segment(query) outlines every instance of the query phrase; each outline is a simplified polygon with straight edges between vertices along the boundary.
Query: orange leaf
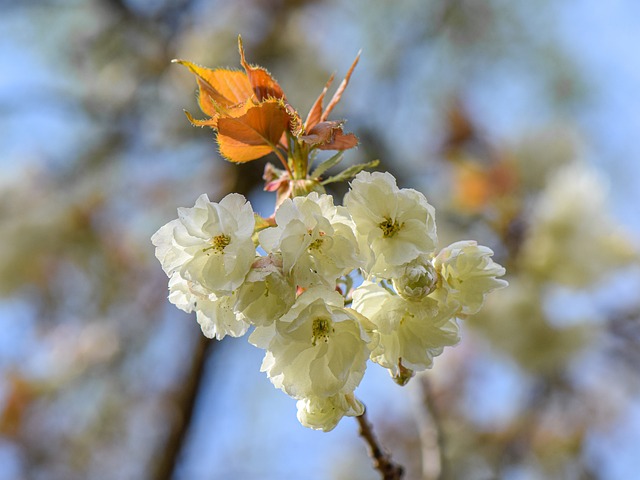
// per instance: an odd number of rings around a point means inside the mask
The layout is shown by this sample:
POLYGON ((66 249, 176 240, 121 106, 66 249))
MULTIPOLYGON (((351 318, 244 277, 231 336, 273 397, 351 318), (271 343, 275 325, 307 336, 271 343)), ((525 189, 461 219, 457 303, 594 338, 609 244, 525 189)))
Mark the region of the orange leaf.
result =
MULTIPOLYGON (((174 63, 178 63, 188 68, 197 78, 201 100, 206 105, 209 99, 225 107, 229 107, 245 101, 254 93, 247 75, 243 72, 223 69, 219 68, 215 70, 197 65, 185 60, 173 60, 174 63)), ((211 113, 203 110, 207 115, 211 115, 211 113)))
POLYGON ((248 110, 256 105, 251 97, 244 102, 225 109, 220 105, 213 103, 217 113, 209 119, 199 120, 194 118, 190 113, 185 111, 185 113, 192 125, 201 127, 208 126, 216 130, 217 128, 219 118, 233 117, 236 118, 245 114, 248 110))
POLYGON ((455 177, 454 190, 455 199, 458 206, 467 211, 476 212, 485 207, 491 196, 491 187, 489 178, 486 169, 470 162, 464 162, 462 163, 456 163, 454 173, 455 177))
POLYGON ((352 134, 344 134, 341 123, 336 121, 322 121, 315 126, 305 135, 299 137, 303 142, 316 147, 322 150, 345 150, 355 147, 358 143, 357 137, 352 134))
MULTIPOLYGON (((297 137, 304 131, 304 127, 300 116, 296 110, 290 105, 286 103, 286 108, 290 118, 290 121, 288 129, 293 135, 297 137)), ((283 143, 287 145, 287 140, 286 135, 283 139, 283 143)))
POLYGON ((259 102, 270 98, 285 99, 285 96, 283 91, 279 85, 266 69, 258 66, 251 66, 246 61, 241 38, 239 35, 238 40, 238 46, 241 59, 241 63, 245 70, 249 81, 259 102))
POLYGON ((339 102, 343 93, 347 86, 349 82, 351 76, 359 60, 360 55, 362 51, 359 51, 354 61, 348 71, 345 77, 339 86, 324 112, 323 112, 321 116, 320 121, 325 121, 328 117, 330 113, 333 109, 339 102))
POLYGON ((305 134, 299 137, 304 142, 310 145, 316 145, 328 143, 332 140, 334 131, 340 127, 340 123, 335 121, 327 121, 318 123, 305 134))
POLYGON ((214 89, 207 83, 199 78, 197 78, 197 82, 199 87, 198 98, 198 103, 202 112, 209 116, 213 118, 217 117, 217 106, 218 104, 215 99, 220 97, 214 89))
POLYGON ((217 128, 217 117, 206 119, 195 119, 189 112, 185 110, 184 112, 188 119, 190 123, 194 126, 203 127, 208 126, 215 129, 217 128))
POLYGON ((333 138, 329 143, 321 145, 318 148, 321 150, 345 150, 350 149, 358 145, 358 139, 353 133, 349 133, 345 134, 341 128, 335 130, 333 138))
POLYGON ((308 131, 316 126, 320 122, 321 116, 323 112, 323 101, 328 89, 332 83, 334 79, 334 75, 333 73, 325 85, 325 87, 312 106, 309 112, 306 120, 304 125, 305 131, 308 131))
POLYGON ((185 112, 190 122, 195 126, 217 128, 217 121, 221 110, 225 108, 230 109, 235 106, 245 102, 254 94, 245 72, 218 69, 214 70, 199 66, 185 60, 174 60, 174 63, 179 63, 187 67, 196 77, 199 88, 198 102, 201 110, 212 118, 202 120, 196 119, 189 113, 185 112))
POLYGON ((242 163, 257 159, 275 150, 277 144, 289 123, 289 115, 281 102, 273 101, 267 101, 250 108, 242 115, 238 117, 221 117, 218 121, 218 135, 217 139, 221 154, 227 159, 233 162, 242 163))

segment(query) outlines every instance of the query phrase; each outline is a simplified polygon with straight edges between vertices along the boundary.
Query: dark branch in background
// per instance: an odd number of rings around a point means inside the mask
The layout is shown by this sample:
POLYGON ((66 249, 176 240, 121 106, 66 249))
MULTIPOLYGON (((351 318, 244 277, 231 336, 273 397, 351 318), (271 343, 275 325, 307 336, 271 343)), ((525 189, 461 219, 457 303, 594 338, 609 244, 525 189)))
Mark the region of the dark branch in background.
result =
POLYGON ((383 451, 373 433, 372 428, 366 418, 366 411, 361 415, 356 417, 360 428, 359 433, 367 443, 370 457, 372 458, 374 464, 374 468, 378 470, 382 476, 382 480, 401 480, 404 472, 403 466, 393 463, 390 456, 383 451))
POLYGON ((179 464, 182 451, 186 441, 193 418, 197 398, 201 390, 204 376, 204 367, 207 359, 211 354, 217 342, 212 341, 197 331, 197 338, 195 342, 190 368, 183 382, 175 388, 178 393, 171 403, 176 415, 170 415, 173 424, 163 449, 163 453, 157 459, 153 459, 155 471, 151 478, 155 480, 170 480, 179 464))

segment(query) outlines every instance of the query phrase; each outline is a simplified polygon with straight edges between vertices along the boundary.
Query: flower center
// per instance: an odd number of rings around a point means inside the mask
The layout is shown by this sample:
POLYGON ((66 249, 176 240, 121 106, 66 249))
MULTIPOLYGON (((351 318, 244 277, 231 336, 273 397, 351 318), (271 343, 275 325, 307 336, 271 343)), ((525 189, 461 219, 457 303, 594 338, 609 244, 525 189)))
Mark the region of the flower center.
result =
POLYGON ((225 234, 221 234, 214 237, 210 241, 212 246, 205 250, 211 249, 216 253, 221 253, 224 251, 225 247, 229 245, 231 241, 231 237, 225 234))
POLYGON ((404 313, 401 318, 399 324, 400 326, 404 326, 404 324, 414 318, 416 316, 408 312, 404 312, 404 313))
MULTIPOLYGON (((308 248, 310 250, 319 250, 322 245, 324 241, 325 232, 321 231, 319 233, 318 231, 319 238, 316 239, 311 242, 308 248)), ((312 231, 309 231, 309 234, 312 235, 312 231)))
POLYGON ((379 228, 382 230, 384 238, 389 238, 394 236, 402 227, 403 224, 399 224, 398 222, 394 221, 387 217, 385 217, 385 220, 379 224, 379 228))
POLYGON ((310 243, 309 247, 309 250, 319 250, 323 242, 323 238, 319 238, 310 243))
POLYGON ((315 346, 320 339, 326 343, 328 342, 329 334, 333 332, 332 323, 330 319, 326 318, 317 318, 313 320, 312 331, 312 345, 315 346))

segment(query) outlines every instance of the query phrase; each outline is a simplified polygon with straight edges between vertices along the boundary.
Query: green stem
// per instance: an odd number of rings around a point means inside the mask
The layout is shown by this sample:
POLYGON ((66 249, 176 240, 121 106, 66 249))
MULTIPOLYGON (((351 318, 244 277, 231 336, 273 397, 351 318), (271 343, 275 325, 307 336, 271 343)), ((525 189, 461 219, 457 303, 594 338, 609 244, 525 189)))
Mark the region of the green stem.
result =
POLYGON ((286 159, 280 151, 279 151, 276 146, 273 151, 279 159, 282 164, 285 168, 288 173, 290 178, 293 178, 290 168, 286 159))

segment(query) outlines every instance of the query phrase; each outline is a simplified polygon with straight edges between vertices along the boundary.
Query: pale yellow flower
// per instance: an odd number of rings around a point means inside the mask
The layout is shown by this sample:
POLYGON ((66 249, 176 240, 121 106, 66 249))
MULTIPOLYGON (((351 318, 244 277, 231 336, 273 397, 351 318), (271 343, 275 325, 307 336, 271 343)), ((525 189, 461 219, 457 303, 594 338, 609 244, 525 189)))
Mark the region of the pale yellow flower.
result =
POLYGON ((305 398, 297 401, 297 407, 298 410, 297 417, 301 424, 306 427, 327 432, 333 430, 340 420, 345 416, 358 416, 364 414, 364 405, 350 393, 348 394, 339 394, 325 398, 317 397, 305 398))
POLYGON ((308 195, 285 200, 278 209, 275 216, 276 226, 261 231, 259 237, 261 246, 268 252, 281 252, 284 272, 292 277, 295 284, 305 288, 315 285, 323 284, 333 288, 337 278, 359 267, 361 263, 358 254, 358 246, 353 230, 353 224, 344 207, 336 207, 331 196, 312 192, 308 195))
POLYGON ((505 287, 509 284, 505 280, 496 278, 505 275, 505 269, 492 260, 493 251, 487 247, 477 245, 476 241, 459 241, 441 250, 434 260, 434 266, 439 276, 439 282, 438 287, 431 296, 441 302, 453 306, 458 306, 460 314, 467 315, 477 313, 484 303, 486 295, 494 290, 505 287))
POLYGON ((364 271, 369 274, 384 278, 391 278, 397 275, 401 266, 414 260, 422 255, 432 253, 437 243, 434 208, 429 204, 423 194, 413 189, 399 189, 393 176, 387 172, 360 172, 351 183, 351 189, 345 196, 344 203, 355 224, 357 233, 361 240, 371 251, 370 260, 364 271))
POLYGON ((344 298, 334 290, 318 285, 302 293, 288 312, 274 323, 265 327, 257 327, 248 339, 251 343, 266 350, 261 370, 266 372, 273 384, 295 398, 301 399, 313 397, 327 398, 337 394, 353 392, 363 377, 369 355, 369 337, 363 328, 360 314, 350 309, 344 308, 344 298))
POLYGON ((152 242, 156 247, 156 255, 168 276, 178 271, 183 279, 196 283, 218 295, 230 293, 242 284, 256 256, 252 238, 255 222, 251 206, 241 194, 229 194, 218 203, 210 202, 205 193, 198 198, 193 208, 178 208, 179 218, 170 222, 158 230, 152 237, 152 242))
POLYGON ((371 360, 388 369, 393 377, 401 377, 403 368, 419 371, 431 368, 434 358, 443 352, 444 347, 454 345, 459 341, 459 330, 455 317, 455 309, 441 306, 434 299, 427 297, 420 300, 408 300, 393 294, 378 284, 366 281, 353 292, 353 308, 362 314, 374 324, 379 341, 371 353, 371 360))

